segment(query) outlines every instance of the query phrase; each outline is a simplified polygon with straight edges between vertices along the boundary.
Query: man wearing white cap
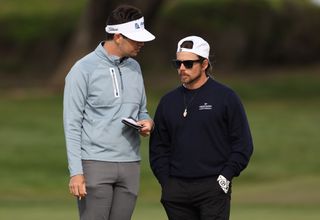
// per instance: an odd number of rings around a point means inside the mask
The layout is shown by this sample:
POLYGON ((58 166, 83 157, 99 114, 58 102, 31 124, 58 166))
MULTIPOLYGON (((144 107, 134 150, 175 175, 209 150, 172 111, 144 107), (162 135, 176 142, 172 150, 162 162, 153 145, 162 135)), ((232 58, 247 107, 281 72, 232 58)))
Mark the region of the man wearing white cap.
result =
POLYGON ((81 220, 130 220, 135 204, 139 187, 140 165, 140 154, 139 150, 140 142, 140 135, 145 136, 149 135, 154 124, 146 108, 146 97, 141 69, 138 63, 132 57, 137 55, 145 42, 153 40, 155 37, 145 29, 143 17, 139 9, 124 4, 115 9, 109 17, 105 29, 107 33, 106 41, 100 43, 94 51, 78 61, 72 68, 66 77, 64 95, 64 124, 70 179, 69 185, 70 193, 77 198, 80 217, 81 220), (136 121, 136 129, 122 123, 124 118, 129 118, 136 121))
POLYGON ((228 220, 230 214, 231 182, 234 177, 239 176, 240 172, 246 168, 253 151, 253 144, 245 111, 238 96, 229 88, 210 77, 211 65, 209 61, 210 46, 206 41, 197 36, 189 36, 179 41, 177 49, 176 58, 173 63, 178 72, 182 85, 162 97, 155 113, 155 126, 150 138, 150 165, 162 188, 161 201, 170 220, 228 220))

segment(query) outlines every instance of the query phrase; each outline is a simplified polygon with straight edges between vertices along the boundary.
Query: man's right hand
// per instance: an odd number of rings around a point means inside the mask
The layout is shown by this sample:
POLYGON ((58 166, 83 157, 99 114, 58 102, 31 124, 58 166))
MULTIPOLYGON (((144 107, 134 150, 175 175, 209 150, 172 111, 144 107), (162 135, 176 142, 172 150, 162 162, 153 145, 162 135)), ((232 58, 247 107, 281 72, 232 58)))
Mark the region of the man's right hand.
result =
POLYGON ((85 180, 84 176, 81 174, 82 175, 77 175, 73 176, 70 178, 69 187, 70 192, 72 195, 78 197, 80 201, 81 199, 81 198, 85 197, 87 193, 86 191, 85 180))

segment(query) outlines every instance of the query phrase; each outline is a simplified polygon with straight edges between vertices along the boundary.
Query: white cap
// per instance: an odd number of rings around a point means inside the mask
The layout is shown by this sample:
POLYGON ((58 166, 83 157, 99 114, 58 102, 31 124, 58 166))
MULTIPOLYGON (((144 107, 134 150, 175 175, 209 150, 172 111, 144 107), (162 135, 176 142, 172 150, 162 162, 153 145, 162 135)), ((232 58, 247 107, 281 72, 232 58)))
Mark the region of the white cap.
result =
POLYGON ((150 41, 155 39, 155 36, 145 29, 144 24, 144 16, 139 19, 128 22, 120 24, 112 25, 108 25, 105 27, 105 31, 112 34, 119 33, 132 40, 140 42, 145 42, 150 41))
POLYGON ((207 59, 209 59, 210 46, 209 45, 205 40, 200 37, 196 36, 189 36, 182 39, 178 42, 177 52, 181 52, 185 51, 186 52, 190 52, 198 55, 207 59), (185 48, 181 48, 181 44, 186 41, 191 41, 193 42, 193 46, 191 49, 185 48))

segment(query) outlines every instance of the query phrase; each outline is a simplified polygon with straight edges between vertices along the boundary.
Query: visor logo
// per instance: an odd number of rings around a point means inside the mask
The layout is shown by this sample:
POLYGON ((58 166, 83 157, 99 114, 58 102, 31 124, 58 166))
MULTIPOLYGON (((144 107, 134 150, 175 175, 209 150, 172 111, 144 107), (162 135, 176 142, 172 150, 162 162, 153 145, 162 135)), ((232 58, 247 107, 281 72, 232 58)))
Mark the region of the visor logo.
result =
POLYGON ((139 29, 144 27, 144 22, 140 22, 140 25, 139 23, 135 23, 135 29, 139 29))
POLYGON ((110 27, 108 27, 108 31, 118 31, 118 28, 110 27))

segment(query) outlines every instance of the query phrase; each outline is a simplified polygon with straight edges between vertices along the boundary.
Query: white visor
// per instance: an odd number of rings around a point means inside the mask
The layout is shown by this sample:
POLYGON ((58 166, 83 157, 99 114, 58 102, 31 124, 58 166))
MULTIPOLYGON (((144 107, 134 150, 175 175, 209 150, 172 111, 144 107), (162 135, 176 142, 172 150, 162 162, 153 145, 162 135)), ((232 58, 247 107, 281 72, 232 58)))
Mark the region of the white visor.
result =
POLYGON ((140 17, 142 18, 136 20, 125 23, 113 25, 108 25, 105 27, 105 31, 112 34, 119 33, 132 40, 139 42, 144 42, 151 41, 155 39, 155 36, 145 29, 144 24, 144 17, 140 17))

